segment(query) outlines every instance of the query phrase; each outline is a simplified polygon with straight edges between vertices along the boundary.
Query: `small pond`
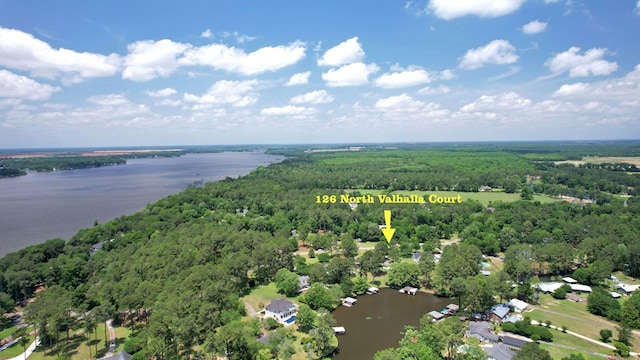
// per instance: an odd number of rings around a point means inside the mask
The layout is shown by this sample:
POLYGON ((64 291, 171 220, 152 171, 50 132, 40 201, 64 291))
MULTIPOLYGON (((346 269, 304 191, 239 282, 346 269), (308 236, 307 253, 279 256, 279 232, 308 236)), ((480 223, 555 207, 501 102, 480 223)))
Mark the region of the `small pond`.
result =
POLYGON ((341 306, 332 313, 336 321, 336 326, 346 327, 346 335, 338 335, 339 345, 338 351, 333 358, 339 360, 372 359, 374 354, 378 351, 386 348, 397 347, 405 326, 410 325, 417 327, 422 316, 432 310, 439 311, 453 301, 446 298, 439 298, 433 295, 419 292, 415 295, 402 294, 393 289, 384 288, 376 295, 362 295, 357 298, 357 303, 352 307, 341 306))

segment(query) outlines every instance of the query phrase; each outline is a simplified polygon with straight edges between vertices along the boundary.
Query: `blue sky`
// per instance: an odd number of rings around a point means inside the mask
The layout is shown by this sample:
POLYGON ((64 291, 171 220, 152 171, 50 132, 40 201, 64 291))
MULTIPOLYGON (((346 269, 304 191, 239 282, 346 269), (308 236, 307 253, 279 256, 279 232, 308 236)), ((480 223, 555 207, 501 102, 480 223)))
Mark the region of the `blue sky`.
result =
POLYGON ((97 2, 4 0, 0 6, 0 148, 230 144, 531 140, 594 139, 639 139, 640 133, 640 1, 523 0, 321 1, 189 1, 175 2, 119 1, 97 2))

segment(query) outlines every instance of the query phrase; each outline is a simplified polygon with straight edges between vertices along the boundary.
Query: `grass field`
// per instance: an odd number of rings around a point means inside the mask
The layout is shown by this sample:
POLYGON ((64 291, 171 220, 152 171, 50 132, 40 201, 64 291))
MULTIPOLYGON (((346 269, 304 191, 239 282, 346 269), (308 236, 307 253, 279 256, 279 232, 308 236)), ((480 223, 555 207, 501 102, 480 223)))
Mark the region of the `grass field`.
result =
MULTIPOLYGON (((524 314, 534 320, 543 321, 550 320, 552 325, 560 327, 566 326, 569 330, 596 340, 600 338, 599 331, 602 329, 609 329, 617 336, 616 324, 613 323, 604 318, 592 314, 587 311, 587 302, 581 302, 579 303, 567 300, 558 300, 554 299, 549 295, 541 294, 539 307, 549 312, 537 309, 524 314)), ((635 336, 632 342, 633 351, 640 349, 640 340, 635 336)))
MULTIPOLYGON (((0 353, 0 359, 9 359, 17 356, 23 353, 24 351, 22 345, 21 347, 19 343, 16 343, 16 344, 8 348, 1 352, 0 353)), ((35 336, 29 336, 29 341, 27 345, 26 344, 27 348, 34 340, 35 336)), ((31 357, 28 358, 31 359, 31 357)))
MULTIPOLYGON (((563 357, 567 357, 574 353, 579 353, 587 360, 600 360, 604 359, 603 357, 596 355, 589 354, 584 352, 574 350, 565 348, 559 346, 555 346, 552 344, 541 343, 540 346, 543 349, 548 351, 553 359, 562 359, 563 357)), ((609 353, 607 352, 598 352, 601 353, 609 353)))
POLYGON ((11 327, 4 330, 0 331, 0 340, 8 337, 14 333, 17 329, 16 327, 11 327))
MULTIPOLYGON (((271 300, 283 298, 286 296, 278 293, 275 283, 271 283, 267 285, 262 285, 252 290, 250 294, 242 298, 241 300, 248 303, 258 312, 264 308, 271 300)), ((288 300, 298 303, 297 298, 288 298, 288 300)))
MULTIPOLYGON (((108 347, 105 347, 104 334, 104 329, 106 325, 103 323, 99 323, 96 330, 97 332, 97 341, 94 337, 93 333, 91 337, 91 357, 83 331, 79 330, 72 331, 72 335, 68 344, 66 344, 65 337, 61 333, 60 340, 62 347, 61 354, 65 354, 73 360, 85 360, 93 358, 96 359, 95 349, 97 343, 98 352, 98 356, 101 357, 106 353, 108 347)), ((47 356, 45 356, 43 351, 40 349, 28 358, 30 360, 51 360, 59 358, 56 353, 51 353, 51 349, 47 349, 47 356)), ((124 334, 129 334, 127 329, 116 327, 114 329, 119 342, 119 349, 121 349, 125 339, 124 334)))
MULTIPOLYGON (((426 197, 432 194, 445 197, 455 197, 461 195, 462 201, 469 200, 476 200, 486 206, 494 202, 511 202, 520 200, 520 194, 515 193, 493 192, 466 192, 444 191, 395 191, 391 194, 410 195, 417 195, 426 197)), ((558 202, 559 200, 548 196, 540 195, 534 195, 534 201, 538 201, 542 203, 547 203, 558 202)), ((360 189, 359 192, 365 194, 377 195, 382 193, 382 190, 374 190, 360 189)))

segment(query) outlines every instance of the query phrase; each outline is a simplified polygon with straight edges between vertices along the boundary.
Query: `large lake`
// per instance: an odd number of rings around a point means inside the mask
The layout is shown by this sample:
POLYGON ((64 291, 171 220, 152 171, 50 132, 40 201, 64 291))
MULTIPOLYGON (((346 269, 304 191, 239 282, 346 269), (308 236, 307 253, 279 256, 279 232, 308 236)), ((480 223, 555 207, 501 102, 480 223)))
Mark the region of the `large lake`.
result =
POLYGON ((397 290, 382 288, 379 294, 358 296, 357 303, 352 307, 340 307, 332 313, 336 321, 336 326, 345 327, 346 335, 338 335, 339 344, 338 353, 332 358, 342 360, 354 360, 365 359, 370 360, 377 351, 397 346, 402 337, 401 333, 407 325, 418 327, 419 322, 423 315, 433 310, 439 311, 453 301, 445 298, 439 298, 433 295, 419 292, 415 295, 400 294, 397 290))
POLYGON ((67 240, 81 228, 89 227, 96 220, 102 223, 127 214, 131 214, 143 208, 150 203, 172 194, 177 193, 201 178, 206 182, 245 175, 257 167, 284 160, 282 156, 267 155, 260 152, 225 152, 221 153, 189 154, 180 157, 136 159, 128 160, 126 165, 119 165, 96 168, 43 173, 31 172, 22 177, 0 179, 0 256, 57 237, 67 240))

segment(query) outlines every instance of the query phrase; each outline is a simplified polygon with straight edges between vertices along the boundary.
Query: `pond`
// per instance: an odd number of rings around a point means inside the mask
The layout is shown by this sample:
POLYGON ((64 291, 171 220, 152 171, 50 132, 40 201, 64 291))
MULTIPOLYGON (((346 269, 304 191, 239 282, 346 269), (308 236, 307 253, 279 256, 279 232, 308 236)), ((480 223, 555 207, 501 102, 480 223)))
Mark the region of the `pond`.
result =
POLYGON ((378 294, 359 296, 356 304, 352 307, 341 306, 332 313, 336 321, 336 326, 346 327, 346 335, 338 335, 339 345, 338 351, 333 358, 340 360, 372 359, 374 354, 380 350, 392 347, 397 347, 405 326, 410 325, 417 327, 422 316, 432 310, 439 311, 453 301, 446 298, 439 298, 433 295, 419 292, 415 295, 402 294, 393 289, 383 288, 378 294))

